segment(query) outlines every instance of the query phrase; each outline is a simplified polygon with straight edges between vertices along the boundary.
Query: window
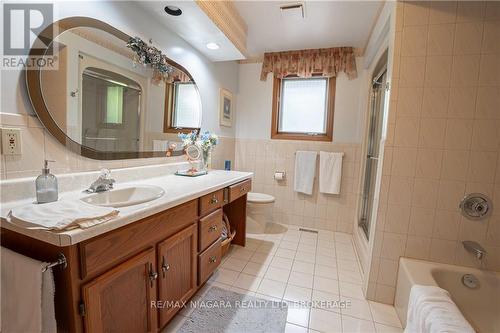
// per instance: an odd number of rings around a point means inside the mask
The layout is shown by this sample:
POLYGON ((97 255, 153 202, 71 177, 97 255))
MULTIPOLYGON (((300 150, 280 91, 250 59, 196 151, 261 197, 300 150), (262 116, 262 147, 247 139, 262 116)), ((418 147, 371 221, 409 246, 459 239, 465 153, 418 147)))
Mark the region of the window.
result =
POLYGON ((174 127, 183 128, 195 128, 199 127, 201 114, 198 93, 195 83, 176 83, 174 95, 175 95, 174 105, 173 124, 174 127))
POLYGON ((309 140, 326 141, 332 141, 334 95, 335 89, 335 78, 326 78, 318 76, 319 77, 305 78, 289 77, 281 79, 275 78, 274 81, 273 104, 272 127, 271 137, 275 139, 309 140))
POLYGON ((121 86, 108 86, 107 89, 106 103, 105 124, 112 124, 117 125, 122 124, 123 119, 123 92, 124 88, 121 86))
POLYGON ((164 132, 187 132, 200 127, 201 119, 201 102, 196 84, 192 82, 175 82, 171 84, 167 84, 167 89, 166 94, 167 98, 166 113, 166 122, 164 132))

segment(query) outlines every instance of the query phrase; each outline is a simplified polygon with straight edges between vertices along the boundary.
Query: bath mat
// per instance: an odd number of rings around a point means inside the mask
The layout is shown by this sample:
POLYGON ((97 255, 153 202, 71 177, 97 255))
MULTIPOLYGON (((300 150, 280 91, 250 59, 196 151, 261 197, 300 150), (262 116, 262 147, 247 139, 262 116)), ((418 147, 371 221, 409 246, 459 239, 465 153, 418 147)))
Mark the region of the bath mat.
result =
POLYGON ((191 315, 189 316, 177 332, 182 333, 219 333, 223 332, 240 333, 283 333, 285 329, 287 314, 287 304, 284 302, 271 301, 237 293, 216 287, 212 287, 205 295, 191 305, 195 308, 191 315))

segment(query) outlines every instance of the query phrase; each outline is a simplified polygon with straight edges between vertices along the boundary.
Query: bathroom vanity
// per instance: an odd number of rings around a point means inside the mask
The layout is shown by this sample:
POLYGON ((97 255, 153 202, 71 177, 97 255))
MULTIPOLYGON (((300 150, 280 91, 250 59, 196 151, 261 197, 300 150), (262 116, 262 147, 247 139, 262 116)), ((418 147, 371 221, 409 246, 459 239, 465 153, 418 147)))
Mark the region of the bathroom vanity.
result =
POLYGON ((221 233, 223 221, 223 213, 227 214, 231 227, 237 233, 232 243, 245 246, 246 198, 251 188, 251 173, 214 171, 209 175, 197 178, 179 177, 171 175, 157 178, 152 181, 164 187, 166 192, 165 196, 149 203, 123 209, 117 219, 86 229, 78 229, 60 233, 46 231, 24 230, 3 220, 1 234, 1 245, 38 260, 52 262, 61 252, 67 259, 67 268, 54 267, 56 316, 59 332, 156 332, 161 330, 208 279, 221 262, 221 233))

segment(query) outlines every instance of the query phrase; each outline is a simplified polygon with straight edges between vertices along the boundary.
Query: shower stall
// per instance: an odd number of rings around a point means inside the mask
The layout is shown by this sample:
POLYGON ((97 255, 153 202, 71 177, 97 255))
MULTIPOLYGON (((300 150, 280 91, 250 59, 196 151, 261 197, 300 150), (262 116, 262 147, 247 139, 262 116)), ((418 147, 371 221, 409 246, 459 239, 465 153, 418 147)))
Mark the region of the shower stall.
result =
POLYGON ((82 74, 82 144, 86 146, 97 150, 114 152, 125 151, 139 151, 141 102, 142 88, 137 82, 118 73, 95 67, 87 67, 82 74))

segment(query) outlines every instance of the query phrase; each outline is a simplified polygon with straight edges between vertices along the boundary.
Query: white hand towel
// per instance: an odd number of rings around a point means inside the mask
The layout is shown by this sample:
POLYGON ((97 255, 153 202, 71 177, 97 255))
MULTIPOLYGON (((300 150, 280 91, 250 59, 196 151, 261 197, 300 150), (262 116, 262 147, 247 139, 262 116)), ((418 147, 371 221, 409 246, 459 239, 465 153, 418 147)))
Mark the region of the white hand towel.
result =
POLYGON ((1 329, 2 333, 19 332, 57 332, 56 326, 54 306, 54 290, 52 270, 42 271, 46 264, 41 262, 14 252, 2 246, 1 251, 1 314, 2 318, 1 329))
POLYGON ((313 190, 313 186, 316 170, 316 166, 317 152, 311 151, 297 151, 296 154, 295 166, 294 187, 294 191, 306 194, 311 195, 313 190))
POLYGON ((169 141, 165 140, 155 140, 157 139, 153 140, 153 151, 158 151, 165 152, 169 149, 168 148, 169 141))
POLYGON ((474 333, 475 331, 462 314, 446 290, 433 286, 414 285, 411 289, 407 317, 407 324, 404 333, 441 333, 445 332, 450 333, 474 333))
POLYGON ((319 180, 319 188, 320 192, 324 193, 333 194, 340 194, 342 168, 343 152, 332 152, 334 153, 320 151, 320 155, 319 180))
POLYGON ((52 268, 48 268, 45 272, 42 273, 42 332, 57 332, 57 326, 55 318, 55 285, 53 273, 52 268))
POLYGON ((42 204, 31 204, 17 207, 12 209, 9 213, 7 218, 12 223, 30 229, 54 230, 59 231, 73 229, 79 227, 83 229, 111 220, 118 215, 119 211, 112 208, 96 206, 85 203, 80 200, 65 200, 42 204))

